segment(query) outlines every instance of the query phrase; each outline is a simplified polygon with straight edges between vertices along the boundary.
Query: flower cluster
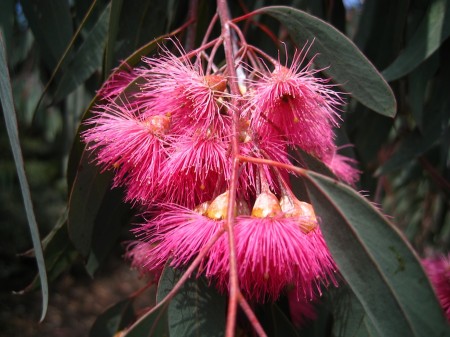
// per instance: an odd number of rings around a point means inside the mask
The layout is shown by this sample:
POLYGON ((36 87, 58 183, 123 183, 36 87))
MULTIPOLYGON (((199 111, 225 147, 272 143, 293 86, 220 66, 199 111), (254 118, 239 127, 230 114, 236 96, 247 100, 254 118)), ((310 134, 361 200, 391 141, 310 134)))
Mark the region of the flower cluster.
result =
MULTIPOLYGON (((126 200, 142 208, 147 221, 134 229, 137 240, 129 246, 128 255, 133 265, 145 272, 159 271, 167 264, 177 268, 185 267, 218 232, 226 230, 228 209, 232 207, 235 215, 234 226, 238 274, 241 290, 250 299, 260 302, 275 300, 288 288, 297 289, 297 298, 311 300, 320 295, 322 286, 336 283, 336 267, 324 241, 315 212, 304 196, 299 200, 290 189, 289 172, 253 161, 242 162, 238 172, 237 189, 232 192, 229 187, 233 174, 232 140, 237 139, 240 154, 249 158, 264 159, 291 165, 290 149, 299 148, 322 161, 341 179, 352 184, 357 180, 358 173, 351 161, 337 153, 333 129, 339 122, 338 110, 343 101, 328 81, 317 77, 311 63, 301 67, 305 55, 296 52, 290 67, 270 58, 274 70, 262 65, 261 60, 240 66, 245 78, 230 78, 226 67, 214 66, 204 50, 176 56, 164 48, 157 58, 143 58, 144 66, 116 73, 99 93, 103 103, 96 106, 83 137, 89 149, 95 153, 95 161, 105 170, 115 170, 114 186, 125 186, 126 200), (229 89, 230 81, 239 81, 241 93, 232 93, 229 89), (229 193, 236 193, 236 204, 229 205, 229 193)), ((230 267, 228 235, 222 235, 210 248, 201 263, 199 273, 206 276, 222 291, 227 291, 230 267)))

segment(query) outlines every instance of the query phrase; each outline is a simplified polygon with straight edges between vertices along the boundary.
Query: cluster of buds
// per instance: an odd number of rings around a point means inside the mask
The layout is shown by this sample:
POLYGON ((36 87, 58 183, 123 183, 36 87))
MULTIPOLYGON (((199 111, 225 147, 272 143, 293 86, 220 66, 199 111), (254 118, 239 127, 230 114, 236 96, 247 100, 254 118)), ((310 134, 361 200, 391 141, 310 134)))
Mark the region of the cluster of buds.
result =
MULTIPOLYGON (((288 150, 299 148, 322 161, 341 179, 351 184, 357 180, 358 173, 349 160, 337 154, 333 129, 339 122, 338 110, 343 100, 328 81, 317 77, 311 62, 302 67, 307 51, 296 52, 289 67, 263 54, 272 66, 263 65, 258 49, 247 46, 236 66, 242 76, 232 78, 226 64, 221 68, 212 61, 219 40, 208 55, 204 47, 187 54, 178 47, 179 57, 164 48, 156 58, 144 58, 142 67, 119 72, 98 92, 104 102, 96 106, 93 117, 87 121, 89 127, 82 137, 95 154, 97 164, 106 170, 115 170, 114 186, 124 186, 127 199, 148 214, 148 221, 134 229, 137 239, 130 247, 127 254, 134 266, 145 272, 157 272, 168 264, 176 268, 186 267, 216 234, 227 229, 229 208, 233 207, 237 271, 242 292, 250 299, 259 302, 276 300, 286 289, 294 287, 299 298, 312 300, 321 294, 321 287, 336 283, 335 277, 336 267, 322 236, 318 219, 311 204, 303 197, 294 195, 290 188, 288 171, 249 160, 241 163, 238 172, 233 172, 233 142, 238 145, 238 152, 247 158, 263 159, 288 165, 293 163, 288 150), (239 83, 240 93, 229 90, 232 81, 239 83), (236 195, 235 205, 229 205, 230 192, 236 195), (231 179, 236 179, 234 189, 230 191, 231 179)), ((222 292, 228 289, 230 266, 228 235, 222 235, 209 249, 200 266, 199 275, 206 275, 222 292)))

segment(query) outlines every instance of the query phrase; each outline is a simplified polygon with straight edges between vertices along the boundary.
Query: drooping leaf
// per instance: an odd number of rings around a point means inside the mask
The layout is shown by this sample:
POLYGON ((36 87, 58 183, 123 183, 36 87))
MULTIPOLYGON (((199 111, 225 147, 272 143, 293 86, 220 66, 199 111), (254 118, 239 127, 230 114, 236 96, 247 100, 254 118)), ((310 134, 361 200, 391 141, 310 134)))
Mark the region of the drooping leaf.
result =
POLYGON ((112 306, 99 316, 98 316, 90 330, 89 337, 114 337, 129 324, 130 324, 135 316, 134 311, 132 306, 134 298, 128 298, 121 301, 112 306))
POLYGON ((7 67, 6 52, 1 31, 0 34, 0 97, 1 105, 6 124, 7 133, 11 146, 24 204, 26 214, 36 258, 41 286, 42 298, 42 307, 41 322, 46 314, 48 303, 48 284, 44 257, 40 237, 39 231, 35 216, 29 187, 24 167, 24 163, 22 155, 22 151, 20 146, 17 122, 15 113, 9 73, 7 67))
POLYGON ((36 0, 22 0, 21 4, 31 29, 38 44, 39 49, 48 68, 52 70, 55 66, 69 43, 73 33, 72 20, 68 1, 36 0))
POLYGON ((319 68, 327 68, 323 71, 328 75, 347 92, 360 102, 369 108, 385 116, 393 117, 396 112, 396 103, 394 95, 390 87, 372 64, 348 38, 333 27, 327 23, 304 12, 289 7, 276 6, 272 7, 266 7, 256 11, 255 13, 266 13, 278 19, 287 29, 298 46, 313 42, 311 49, 311 55, 318 54, 314 61, 319 68))
MULTIPOLYGON (((210 286, 204 278, 200 278, 191 277, 184 284, 171 301, 168 308, 168 318, 170 337, 208 336, 212 337, 224 335, 225 328, 226 308, 226 301, 225 297, 218 294, 214 287, 210 286)), ((158 303, 173 288, 183 274, 183 271, 176 270, 169 267, 166 267, 161 277, 158 287, 158 303)))
POLYGON ((94 71, 101 68, 107 36, 111 6, 107 5, 97 22, 88 34, 86 39, 74 55, 70 63, 66 66, 54 96, 54 101, 58 102, 74 90, 91 76, 94 71))
POLYGON ((342 275, 358 299, 380 336, 446 336, 450 331, 430 284, 417 257, 401 234, 389 223, 381 213, 356 192, 347 186, 325 176, 309 171, 304 177, 313 205, 321 221, 321 226, 325 239, 342 275))
POLYGON ((409 73, 430 56, 440 47, 441 43, 447 39, 450 35, 450 4, 448 0, 435 0, 431 2, 428 11, 404 50, 392 64, 381 73, 387 81, 393 81, 409 73))

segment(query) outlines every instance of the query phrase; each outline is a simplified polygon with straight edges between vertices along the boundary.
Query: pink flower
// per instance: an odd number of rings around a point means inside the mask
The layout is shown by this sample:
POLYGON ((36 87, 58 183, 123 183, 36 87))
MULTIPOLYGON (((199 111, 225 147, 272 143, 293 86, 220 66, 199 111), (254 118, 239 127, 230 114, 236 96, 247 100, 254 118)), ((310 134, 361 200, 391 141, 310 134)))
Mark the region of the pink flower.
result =
POLYGON ((115 70, 112 76, 106 81, 98 92, 98 96, 102 99, 107 99, 112 100, 124 91, 133 81, 137 79, 138 75, 135 70, 131 68, 128 68, 123 70, 119 69, 115 70))
POLYGON ((127 244, 125 257, 131 262, 131 267, 139 271, 142 276, 146 276, 151 278, 152 280, 157 281, 159 278, 163 269, 162 267, 150 269, 145 267, 149 258, 149 254, 151 251, 152 247, 149 243, 142 241, 132 241, 127 244))
MULTIPOLYGON (((322 285, 337 284, 334 275, 336 271, 336 266, 327 248, 319 227, 315 227, 306 233, 302 228, 311 228, 311 218, 307 216, 288 216, 282 212, 277 200, 261 199, 262 193, 257 199, 252 211, 252 216, 237 216, 235 227, 235 237, 238 274, 241 289, 245 296, 258 302, 275 301, 288 286, 294 286, 298 291, 297 295, 305 299, 310 300, 320 296, 322 285)), ((206 271, 207 276, 216 279, 220 288, 226 289, 228 285, 229 259, 228 239, 224 236, 220 238, 217 244, 212 247, 206 271)))
POLYGON ((171 266, 176 267, 182 267, 188 264, 199 252, 218 230, 222 228, 223 222, 211 219, 196 212, 180 206, 170 205, 160 214, 156 218, 139 228, 136 232, 143 236, 151 247, 147 254, 147 258, 143 265, 144 268, 150 270, 161 268, 169 261, 171 266))
POLYGON ((205 131, 211 126, 216 129, 221 128, 224 123, 223 119, 229 119, 229 114, 225 110, 230 108, 226 98, 230 96, 226 92, 227 78, 219 74, 210 75, 205 74, 201 65, 191 63, 190 59, 184 54, 179 46, 182 57, 177 57, 165 48, 159 58, 142 58, 149 68, 141 68, 136 71, 145 81, 141 86, 141 93, 136 96, 142 102, 141 109, 155 110, 162 114, 170 113, 174 121, 174 132, 182 134, 186 127, 205 131))
MULTIPOLYGON (((287 286, 295 285, 302 296, 309 300, 314 298, 321 293, 320 288, 322 284, 328 285, 330 280, 335 283, 334 275, 336 268, 319 228, 307 234, 301 231, 298 224, 298 219, 277 217, 269 218, 239 217, 235 227, 237 261, 240 284, 242 290, 246 296, 259 302, 276 300, 287 286)), ((226 283, 228 279, 228 273, 227 262, 217 272, 222 283, 226 283)), ((229 255, 227 248, 225 256, 229 255)))
POLYGON ((436 292, 439 301, 448 321, 450 321, 450 255, 445 256, 434 258, 425 259, 422 261, 426 272, 436 292))
POLYGON ((287 142, 291 145, 298 146, 307 152, 321 158, 334 149, 333 134, 333 127, 337 126, 338 116, 335 110, 342 102, 340 95, 332 90, 333 85, 328 84, 328 80, 314 77, 320 70, 311 69, 312 63, 308 63, 305 67, 301 68, 301 64, 305 56, 300 52, 296 52, 290 68, 277 63, 272 73, 262 72, 259 80, 254 81, 249 84, 248 99, 247 109, 251 115, 251 127, 261 133, 271 129, 277 130, 286 137, 287 142))
POLYGON ((128 187, 127 200, 139 200, 147 202, 151 199, 155 198, 161 170, 161 163, 166 157, 164 146, 164 136, 170 126, 170 119, 166 116, 149 116, 139 115, 116 102, 112 100, 109 104, 101 105, 96 108, 95 115, 85 123, 91 127, 81 135, 91 151, 95 151, 97 164, 105 170, 115 169, 114 186, 120 186, 124 185, 128 187))
POLYGON ((356 167, 355 169, 356 162, 354 159, 341 155, 335 151, 324 159, 325 163, 330 169, 338 178, 351 185, 355 185, 359 178, 360 172, 356 167))
POLYGON ((161 189, 165 195, 164 200, 167 202, 180 204, 192 208, 199 203, 212 198, 215 192, 222 190, 221 187, 229 180, 231 163, 228 151, 228 144, 225 140, 227 137, 221 133, 208 129, 205 134, 199 131, 191 135, 186 135, 178 137, 173 143, 166 161, 160 175, 161 189))

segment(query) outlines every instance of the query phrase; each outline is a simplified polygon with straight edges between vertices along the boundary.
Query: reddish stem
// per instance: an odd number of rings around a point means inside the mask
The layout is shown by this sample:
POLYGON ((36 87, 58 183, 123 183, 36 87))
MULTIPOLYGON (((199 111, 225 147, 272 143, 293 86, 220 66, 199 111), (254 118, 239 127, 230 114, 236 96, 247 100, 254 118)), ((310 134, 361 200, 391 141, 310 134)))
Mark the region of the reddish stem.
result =
POLYGON ((197 18, 198 4, 198 0, 190 0, 189 3, 189 7, 188 14, 189 20, 193 22, 192 23, 187 29, 187 33, 186 37, 185 48, 188 51, 194 49, 195 45, 195 40, 197 28, 197 18))
POLYGON ((239 155, 238 156, 239 161, 252 163, 257 164, 267 165, 284 169, 294 172, 302 176, 305 176, 305 169, 292 165, 279 162, 267 159, 258 158, 239 155))
MULTIPOLYGON (((235 211, 235 206, 228 208, 227 221, 227 226, 229 242, 230 257, 230 284, 226 331, 225 336, 230 337, 234 336, 236 321, 238 299, 240 295, 239 284, 237 269, 235 241, 234 232, 235 211)), ((230 17, 226 0, 217 0, 217 10, 221 24, 222 38, 224 42, 224 49, 228 75, 229 75, 229 84, 231 93, 233 97, 231 106, 238 106, 237 98, 240 94, 239 87, 237 81, 237 74, 234 60, 232 39, 230 25, 230 17)), ((232 128, 232 136, 231 143, 233 164, 230 185, 230 189, 228 205, 235 205, 237 184, 239 164, 239 152, 237 127, 239 118, 237 109, 231 113, 233 119, 232 128)))
POLYGON ((239 297, 239 303, 242 309, 247 316, 249 320, 254 328, 259 337, 268 337, 258 320, 252 309, 248 303, 242 295, 240 296, 239 297))

